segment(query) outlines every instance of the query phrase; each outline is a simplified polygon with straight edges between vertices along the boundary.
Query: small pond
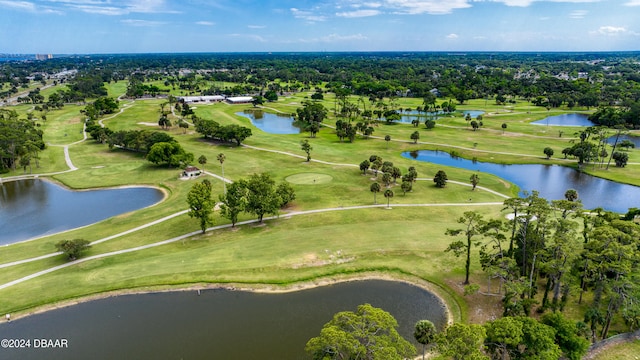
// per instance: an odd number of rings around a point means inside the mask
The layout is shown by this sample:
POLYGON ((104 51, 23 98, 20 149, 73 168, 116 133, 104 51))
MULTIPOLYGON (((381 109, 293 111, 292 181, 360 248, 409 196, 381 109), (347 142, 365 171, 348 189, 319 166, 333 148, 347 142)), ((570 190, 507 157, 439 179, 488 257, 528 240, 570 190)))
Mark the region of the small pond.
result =
POLYGON ((88 302, 0 324, 0 338, 68 339, 67 349, 0 349, 3 360, 16 359, 179 359, 305 359, 304 347, 307 341, 320 333, 321 327, 339 311, 355 311, 358 305, 367 303, 390 312, 398 322, 401 335, 418 347, 412 336, 415 321, 428 318, 441 330, 446 323, 446 312, 444 306, 436 296, 425 290, 405 283, 379 280, 349 282, 289 293, 271 294, 224 290, 203 290, 199 295, 196 291, 159 293, 121 296, 88 302))
POLYGON ((292 116, 283 114, 274 114, 262 111, 263 110, 246 110, 243 112, 238 112, 235 114, 250 119, 253 125, 265 132, 275 134, 297 134, 301 132, 300 128, 294 125, 294 119, 292 116))
POLYGON ((5 182, 0 185, 0 245, 8 244, 87 225, 121 214, 146 207, 154 204, 162 200, 164 195, 160 190, 148 187, 138 187, 73 191, 49 181, 35 179, 5 182))
POLYGON ((538 125, 561 126, 576 126, 587 127, 596 125, 588 119, 588 115, 584 114, 574 113, 568 113, 570 114, 565 114, 550 116, 544 119, 532 122, 529 124, 538 125))
MULTIPOLYGON (((627 140, 632 142, 635 146, 635 148, 640 148, 640 136, 637 136, 625 134, 624 135, 620 135, 618 139, 618 146, 619 146, 621 142, 627 140)), ((614 144, 616 140, 616 135, 609 137, 607 140, 610 145, 614 144)))
MULTIPOLYGON (((604 209, 625 214, 630 207, 640 207, 640 187, 618 183, 589 175, 571 168, 557 165, 523 164, 506 165, 469 160, 458 157, 452 157, 449 153, 441 151, 434 151, 422 150, 418 151, 401 153, 403 157, 436 164, 450 166, 489 173, 514 183, 523 191, 537 190, 540 195, 548 200, 564 199, 564 193, 569 189, 576 189, 585 208, 590 209, 600 207, 604 209)), ((430 172, 435 173, 438 169, 432 168, 430 172)), ((482 185, 482 174, 480 177, 482 185)))
MULTIPOLYGON (((419 112, 415 110, 406 111, 400 112, 401 118, 398 122, 403 123, 412 123, 413 120, 418 120, 422 125, 426 119, 431 119, 438 120, 444 114, 442 111, 425 113, 426 112, 419 112)), ((464 110, 462 111, 456 111, 456 114, 460 114, 465 118, 467 113, 474 119, 479 115, 484 115, 486 111, 476 110, 464 110)))

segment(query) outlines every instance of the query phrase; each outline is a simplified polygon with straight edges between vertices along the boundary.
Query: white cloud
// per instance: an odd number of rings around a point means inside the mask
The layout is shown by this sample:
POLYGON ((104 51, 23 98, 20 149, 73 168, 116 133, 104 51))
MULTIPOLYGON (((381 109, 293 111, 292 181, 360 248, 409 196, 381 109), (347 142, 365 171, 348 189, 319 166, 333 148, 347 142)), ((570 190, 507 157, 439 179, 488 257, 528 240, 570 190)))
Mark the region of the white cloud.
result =
POLYGON ((628 2, 623 5, 627 6, 640 6, 640 0, 629 0, 628 2))
POLYGON ((25 11, 35 11, 36 7, 34 3, 29 2, 25 1, 17 1, 4 0, 0 1, 0 6, 3 7, 7 7, 25 11))
POLYGON ((369 9, 361 9, 363 10, 358 10, 347 12, 336 13, 336 16, 340 17, 351 18, 367 17, 379 15, 381 13, 379 10, 369 9))
MULTIPOLYGON (((602 0, 473 0, 477 2, 488 1, 498 2, 507 5, 505 6, 527 7, 536 2, 544 2, 567 3, 590 3, 599 2, 602 0)), ((633 1, 639 1, 637 0, 630 0, 633 1)))
POLYGON ((305 20, 311 22, 319 22, 326 21, 328 17, 321 15, 317 15, 313 13, 310 11, 306 11, 295 8, 291 8, 290 10, 294 17, 296 18, 305 20))
POLYGON ((601 26, 598 30, 597 32, 602 35, 614 36, 625 33, 628 31, 623 27, 607 26, 601 26))
POLYGON ((446 36, 447 39, 458 39, 459 37, 460 36, 454 33, 452 33, 446 36))
POLYGON ((107 15, 124 15, 134 13, 179 13, 179 11, 168 10, 165 4, 165 0, 108 0, 104 1, 98 0, 47 0, 48 2, 61 4, 66 7, 88 13, 107 15))
POLYGON ((124 19, 119 22, 132 26, 143 27, 153 27, 162 25, 166 24, 165 22, 153 21, 134 19, 124 19))
POLYGON ((196 22, 197 25, 208 26, 214 26, 215 24, 215 22, 207 21, 200 21, 196 22))
POLYGON ((588 11, 584 10, 573 10, 569 15, 570 18, 575 19, 581 19, 585 17, 588 13, 588 11))
POLYGON ((263 29, 267 27, 268 26, 262 25, 248 25, 247 27, 251 29, 263 29))
POLYGON ((388 7, 395 9, 400 13, 407 14, 421 14, 425 13, 430 14, 448 14, 457 9, 467 8, 472 7, 468 0, 386 0, 385 3, 388 7))

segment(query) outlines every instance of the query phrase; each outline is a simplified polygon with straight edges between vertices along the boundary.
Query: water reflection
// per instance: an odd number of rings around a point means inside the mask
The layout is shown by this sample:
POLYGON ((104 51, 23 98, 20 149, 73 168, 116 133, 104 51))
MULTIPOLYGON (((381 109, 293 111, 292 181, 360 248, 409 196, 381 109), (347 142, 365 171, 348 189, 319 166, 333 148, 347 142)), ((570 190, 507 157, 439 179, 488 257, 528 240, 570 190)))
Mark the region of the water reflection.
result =
POLYGON ((400 335, 417 345, 412 336, 415 321, 428 318, 441 330, 446 322, 446 312, 443 304, 435 295, 423 289, 400 282, 369 280, 350 282, 290 293, 270 294, 222 290, 197 291, 122 296, 89 302, 28 317, 0 325, 0 338, 65 338, 69 340, 69 349, 44 350, 40 349, 1 350, 3 359, 140 359, 294 359, 305 358, 304 347, 309 338, 319 335, 321 327, 339 311, 355 311, 358 305, 368 303, 390 312, 398 321, 400 335))
POLYGON ((453 157, 446 152, 421 150, 421 151, 404 152, 401 156, 431 163, 462 168, 482 172, 490 173, 514 183, 523 191, 530 191, 535 190, 539 191, 541 196, 549 200, 564 198, 564 193, 569 189, 577 190, 585 208, 591 209, 601 207, 607 210, 624 213, 631 207, 640 207, 640 187, 618 183, 608 180, 592 176, 568 167, 553 165, 530 164, 522 165, 507 165, 469 160, 457 157, 453 157))
POLYGON ((565 114, 550 116, 544 119, 532 122, 529 124, 538 125, 561 126, 580 126, 587 127, 596 125, 588 119, 588 115, 584 114, 574 113, 568 113, 570 114, 565 114))
POLYGON ((160 201, 163 197, 162 192, 156 189, 143 187, 112 189, 105 189, 86 191, 72 191, 54 183, 42 180, 26 180, 5 182, 0 185, 0 244, 7 244, 91 224, 113 216, 149 206, 160 201))
POLYGON ((238 112, 235 114, 250 119, 253 125, 265 132, 275 134, 297 134, 301 132, 300 128, 294 125, 294 119, 291 115, 278 114, 274 114, 262 111, 261 109, 250 109, 243 112, 238 112))

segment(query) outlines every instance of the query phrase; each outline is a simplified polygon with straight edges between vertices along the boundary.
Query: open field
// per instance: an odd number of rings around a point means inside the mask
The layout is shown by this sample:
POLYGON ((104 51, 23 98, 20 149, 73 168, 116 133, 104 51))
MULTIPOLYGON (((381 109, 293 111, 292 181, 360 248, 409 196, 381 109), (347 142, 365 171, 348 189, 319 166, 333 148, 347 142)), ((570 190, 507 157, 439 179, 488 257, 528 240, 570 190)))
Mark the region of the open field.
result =
MULTIPOLYGON (((146 249, 111 255, 115 251, 145 246, 198 231, 198 222, 183 214, 143 229, 94 245, 83 257, 105 256, 79 263, 0 290, 0 313, 26 313, 38 307, 113 291, 199 286, 205 284, 225 284, 290 286, 296 283, 373 273, 426 280, 435 285, 436 292, 447 300, 456 320, 482 322, 495 316, 500 297, 463 296, 464 261, 444 251, 453 238, 444 234, 447 229, 460 227, 455 221, 467 210, 478 210, 487 218, 504 217, 502 201, 519 193, 516 186, 489 174, 482 174, 478 190, 472 192, 469 182, 470 171, 414 161, 401 157, 403 151, 427 149, 454 151, 464 157, 503 163, 551 163, 575 166, 575 160, 563 160, 561 153, 580 128, 562 128, 562 139, 555 128, 527 124, 532 121, 570 110, 550 111, 523 102, 507 107, 488 104, 483 100, 474 100, 458 109, 485 110, 484 127, 474 132, 460 115, 444 119, 431 131, 419 125, 420 139, 416 145, 408 136, 417 129, 410 124, 378 124, 370 139, 357 138, 354 143, 340 142, 332 128, 324 127, 315 139, 306 134, 272 135, 252 127, 249 120, 234 114, 252 105, 194 104, 197 116, 224 124, 236 124, 252 128, 253 135, 240 147, 203 140, 191 127, 185 132, 176 126, 167 131, 190 153, 207 156, 206 172, 223 175, 215 155, 225 153, 224 176, 234 181, 255 173, 268 172, 277 182, 288 181, 296 191, 296 200, 275 219, 268 219, 264 225, 249 224, 209 231, 189 238, 146 249), (382 193, 377 194, 378 207, 361 207, 375 204, 369 187, 376 177, 360 172, 357 165, 375 153, 404 171, 415 165, 419 179, 410 193, 403 195, 398 183, 388 211, 382 193), (433 186, 433 175, 443 168, 450 181, 444 190, 433 186), (306 162, 299 144, 305 138, 313 145, 310 162, 306 162), (546 160, 543 149, 550 145, 556 152, 552 160, 546 160), (389 144, 383 140, 386 134, 392 136, 389 144), (505 133, 500 126, 509 124, 505 133)), ((163 188, 167 195, 163 203, 131 213, 120 215, 87 227, 4 247, 0 253, 0 265, 50 254, 58 240, 80 238, 95 242, 185 210, 187 193, 196 180, 178 180, 180 169, 154 166, 139 155, 106 147, 91 140, 82 141, 79 106, 67 106, 49 113, 44 125, 48 147, 41 155, 42 167, 33 171, 43 174, 67 170, 61 145, 68 145, 71 160, 78 170, 52 175, 52 179, 74 189, 120 186, 134 184, 163 188)), ((162 99, 122 100, 121 113, 105 118, 103 123, 111 129, 156 129, 162 99)), ((67 263, 61 255, 1 268, 0 285, 67 263)), ((631 150, 627 168, 583 169, 597 176, 640 185, 640 156, 631 150)), ((299 93, 265 105, 265 110, 292 113, 312 93, 299 93)), ((472 266, 472 282, 485 285, 475 251, 472 266)), ((126 92, 125 82, 108 85, 110 97, 126 92)), ((221 180, 210 176, 216 198, 224 190, 221 180)), ((414 108, 422 103, 417 99, 400 99, 401 106, 414 108)), ((228 221, 215 214, 215 225, 228 225, 228 221)), ((328 95, 324 106, 333 110, 333 98, 328 95)), ((255 219, 243 213, 238 221, 249 221, 255 219)), ((15 109, 23 114, 29 109, 24 105, 15 109)), ((332 127, 336 120, 332 117, 324 123, 332 127)), ((5 176, 23 175, 21 170, 5 176)))

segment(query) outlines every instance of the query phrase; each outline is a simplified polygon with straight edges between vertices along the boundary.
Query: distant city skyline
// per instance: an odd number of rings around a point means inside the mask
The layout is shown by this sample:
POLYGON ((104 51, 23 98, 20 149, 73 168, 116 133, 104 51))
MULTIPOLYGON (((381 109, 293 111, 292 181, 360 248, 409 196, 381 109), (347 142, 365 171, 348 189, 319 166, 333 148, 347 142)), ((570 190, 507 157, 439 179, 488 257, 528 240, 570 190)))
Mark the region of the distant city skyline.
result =
POLYGON ((379 51, 640 51, 640 0, 326 0, 322 1, 186 0, 0 0, 0 54, 70 54, 195 52, 379 51))

